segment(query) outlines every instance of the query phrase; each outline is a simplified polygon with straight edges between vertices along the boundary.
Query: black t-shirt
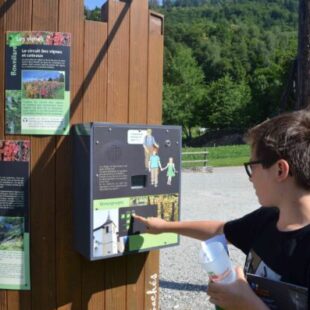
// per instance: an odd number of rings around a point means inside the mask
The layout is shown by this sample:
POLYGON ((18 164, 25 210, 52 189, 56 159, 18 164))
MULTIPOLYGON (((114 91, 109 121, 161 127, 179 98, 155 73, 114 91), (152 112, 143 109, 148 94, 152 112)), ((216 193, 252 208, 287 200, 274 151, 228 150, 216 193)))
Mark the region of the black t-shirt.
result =
POLYGON ((274 280, 286 282, 307 287, 309 291, 310 281, 310 225, 294 231, 284 232, 279 231, 276 226, 279 215, 279 209, 272 207, 262 207, 257 210, 239 219, 227 222, 224 227, 225 236, 228 241, 244 252, 247 256, 245 267, 245 273, 250 273, 274 280))

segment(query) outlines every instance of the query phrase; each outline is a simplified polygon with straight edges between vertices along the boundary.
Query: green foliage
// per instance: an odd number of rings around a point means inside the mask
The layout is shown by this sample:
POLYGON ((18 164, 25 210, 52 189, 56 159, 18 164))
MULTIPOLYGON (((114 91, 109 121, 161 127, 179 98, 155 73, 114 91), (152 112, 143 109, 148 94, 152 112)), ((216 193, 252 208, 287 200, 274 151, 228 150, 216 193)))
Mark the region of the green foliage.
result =
POLYGON ((17 90, 6 90, 6 132, 14 134, 12 133, 20 132, 21 130, 21 126, 20 122, 21 116, 21 91, 17 90))
POLYGON ((199 126, 209 128, 218 128, 237 127, 242 129, 264 120, 278 112, 280 100, 289 71, 296 56, 297 48, 298 0, 188 0, 176 0, 174 1, 164 1, 163 6, 160 10, 165 16, 164 102, 164 121, 168 124, 180 124, 186 127, 186 132, 190 127, 199 126), (203 73, 203 78, 197 73, 198 79, 194 79, 192 84, 184 81, 193 79, 194 71, 203 73), (187 59, 191 58, 193 71, 189 72, 188 67, 189 61, 184 61, 185 50, 187 59), (196 92, 199 99, 195 97, 196 92))
POLYGON ((198 65, 195 59, 193 58, 191 49, 179 44, 176 50, 175 55, 169 64, 170 68, 169 72, 167 72, 166 81, 164 88, 164 114, 166 123, 175 123, 180 124, 184 127, 187 137, 191 137, 191 129, 195 126, 197 118, 201 115, 201 110, 205 99, 204 82, 204 76, 202 70, 198 65))
MULTIPOLYGON (((284 91, 287 78, 297 52, 298 0, 149 0, 149 7, 158 11, 165 16, 164 84, 164 123, 169 124, 181 124, 184 129, 184 134, 187 139, 191 138, 193 127, 214 128, 228 128, 243 129, 259 122, 278 113, 281 95, 284 91)), ((101 11, 98 7, 93 10, 85 8, 86 19, 101 20, 101 11)), ((292 109, 292 99, 290 103, 292 109)))
POLYGON ((246 107, 250 102, 251 98, 251 91, 249 86, 243 81, 236 83, 229 76, 225 76, 215 81, 211 82, 207 90, 205 105, 206 110, 204 114, 206 116, 205 121, 208 125, 209 128, 243 128, 247 123, 247 116, 244 112, 246 107))
POLYGON ((23 245, 23 241, 22 237, 23 233, 23 218, 19 217, 6 217, 0 216, 0 250, 21 250, 23 245))
POLYGON ((88 9, 85 5, 84 7, 84 15, 87 20, 100 21, 101 21, 101 9, 98 7, 96 7, 96 8, 92 10, 88 9))

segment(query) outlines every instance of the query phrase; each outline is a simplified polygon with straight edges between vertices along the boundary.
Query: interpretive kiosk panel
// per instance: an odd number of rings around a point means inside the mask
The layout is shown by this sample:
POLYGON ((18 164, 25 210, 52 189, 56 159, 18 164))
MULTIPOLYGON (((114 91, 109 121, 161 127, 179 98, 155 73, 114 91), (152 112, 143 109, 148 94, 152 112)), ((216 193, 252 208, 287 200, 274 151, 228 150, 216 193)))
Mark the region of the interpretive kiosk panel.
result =
POLYGON ((28 213, 29 175, 30 141, 7 141, 0 140, 0 289, 21 289, 30 290, 29 261, 29 217, 28 213))
POLYGON ((68 33, 35 31, 37 32, 26 31, 28 32, 7 32, 6 41, 6 92, 5 90, 6 131, 7 134, 16 134, 67 135, 69 132, 69 119, 70 93, 69 89, 70 55, 71 35, 68 33))
POLYGON ((146 233, 144 225, 133 220, 132 214, 136 214, 146 217, 160 217, 170 221, 178 220, 180 211, 180 181, 181 161, 180 157, 181 141, 181 128, 177 126, 120 125, 100 123, 74 125, 74 145, 75 229, 75 245, 77 250, 90 260, 100 259, 167 246, 179 244, 179 236, 172 233, 165 233, 158 235, 153 235, 146 233))

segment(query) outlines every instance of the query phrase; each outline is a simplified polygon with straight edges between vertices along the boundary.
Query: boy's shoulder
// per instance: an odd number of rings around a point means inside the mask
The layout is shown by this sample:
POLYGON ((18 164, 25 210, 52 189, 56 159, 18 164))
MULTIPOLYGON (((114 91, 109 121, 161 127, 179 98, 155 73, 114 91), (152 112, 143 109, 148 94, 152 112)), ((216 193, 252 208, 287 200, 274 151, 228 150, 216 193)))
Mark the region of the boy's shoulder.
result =
POLYGON ((258 209, 247 215, 250 217, 256 218, 257 219, 269 221, 270 220, 278 220, 279 216, 279 210, 277 207, 263 206, 258 209))
POLYGON ((224 228, 225 235, 229 235, 235 231, 238 235, 241 232, 246 232, 251 233, 252 236, 259 234, 263 230, 269 225, 274 226, 278 220, 279 216, 279 212, 278 208, 274 207, 261 207, 247 214, 240 218, 226 222, 224 228))

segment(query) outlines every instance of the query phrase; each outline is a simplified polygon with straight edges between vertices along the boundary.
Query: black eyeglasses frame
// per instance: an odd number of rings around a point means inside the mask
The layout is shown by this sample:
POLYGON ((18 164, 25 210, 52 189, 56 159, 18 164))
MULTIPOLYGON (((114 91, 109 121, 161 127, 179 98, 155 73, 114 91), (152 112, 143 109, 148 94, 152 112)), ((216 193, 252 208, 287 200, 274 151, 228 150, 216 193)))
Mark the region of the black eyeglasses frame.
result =
POLYGON ((252 161, 246 162, 243 164, 245 168, 245 170, 246 172, 250 179, 252 176, 251 170, 251 165, 262 164, 265 162, 261 160, 254 160, 256 161, 252 161))
MULTIPOLYGON (((246 172, 250 179, 252 176, 251 169, 249 167, 252 165, 258 164, 267 165, 268 167, 272 165, 268 164, 267 163, 267 162, 263 160, 256 160, 254 161, 250 161, 243 164, 245 168, 246 172)), ((290 167, 288 174, 290 175, 288 176, 293 176, 293 174, 291 168, 290 167)), ((274 164, 276 162, 275 160, 274 164)))

